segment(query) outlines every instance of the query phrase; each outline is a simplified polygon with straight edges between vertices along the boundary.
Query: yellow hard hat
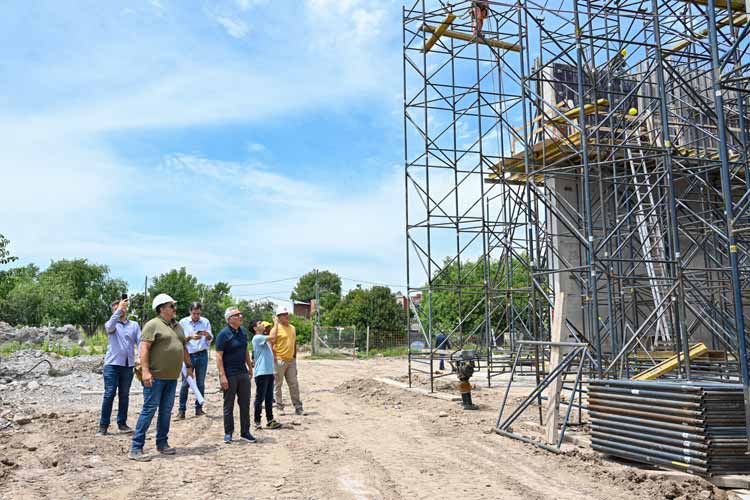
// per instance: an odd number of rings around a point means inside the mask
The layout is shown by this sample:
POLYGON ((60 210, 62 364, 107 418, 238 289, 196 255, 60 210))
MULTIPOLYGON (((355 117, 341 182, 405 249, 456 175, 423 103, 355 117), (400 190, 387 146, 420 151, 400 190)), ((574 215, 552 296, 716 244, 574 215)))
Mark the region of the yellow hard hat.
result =
POLYGON ((262 321, 261 324, 264 328, 266 328, 272 326, 272 323, 266 321, 262 321))

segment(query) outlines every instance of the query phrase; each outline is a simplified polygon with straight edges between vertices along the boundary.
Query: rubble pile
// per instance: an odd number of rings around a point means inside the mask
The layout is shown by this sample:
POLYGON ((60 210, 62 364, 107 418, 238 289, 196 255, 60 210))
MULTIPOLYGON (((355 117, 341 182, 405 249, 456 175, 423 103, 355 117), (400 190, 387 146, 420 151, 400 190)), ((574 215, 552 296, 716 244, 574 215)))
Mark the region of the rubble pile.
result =
POLYGON ((43 344, 45 340, 49 339, 50 343, 61 344, 76 344, 81 338, 79 330, 74 326, 69 324, 59 327, 14 327, 4 322, 0 321, 0 344, 8 342, 14 342, 34 344, 43 344))
POLYGON ((91 404, 89 398, 81 398, 81 393, 87 391, 97 391, 103 388, 101 374, 103 355, 87 355, 72 357, 67 357, 32 349, 15 352, 0 359, 0 429, 10 421, 18 426, 36 414, 35 408, 52 409, 56 411, 65 411, 79 407, 88 408, 91 404))

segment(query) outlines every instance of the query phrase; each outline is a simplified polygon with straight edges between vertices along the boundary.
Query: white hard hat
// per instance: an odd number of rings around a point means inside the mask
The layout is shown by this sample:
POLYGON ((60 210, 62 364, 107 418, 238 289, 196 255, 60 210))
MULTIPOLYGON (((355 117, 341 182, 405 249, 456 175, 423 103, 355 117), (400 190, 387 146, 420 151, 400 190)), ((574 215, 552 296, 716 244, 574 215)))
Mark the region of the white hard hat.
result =
POLYGON ((289 315, 289 311, 287 307, 285 306, 281 306, 277 309, 276 314, 277 316, 285 314, 289 315))
POLYGON ((169 303, 175 303, 176 301, 166 294, 162 293, 156 296, 153 300, 152 304, 152 308, 155 310, 158 306, 169 303))

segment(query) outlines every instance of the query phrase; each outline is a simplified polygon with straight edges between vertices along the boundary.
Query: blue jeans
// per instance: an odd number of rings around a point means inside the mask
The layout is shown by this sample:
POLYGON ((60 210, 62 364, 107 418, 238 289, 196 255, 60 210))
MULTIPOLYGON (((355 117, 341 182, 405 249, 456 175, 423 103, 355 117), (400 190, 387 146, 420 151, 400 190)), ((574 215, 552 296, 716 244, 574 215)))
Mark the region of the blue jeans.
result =
POLYGON ((126 425, 129 402, 129 393, 133 377, 133 367, 120 366, 107 364, 103 366, 104 390, 100 420, 100 426, 109 427, 115 395, 118 394, 118 406, 117 425, 126 425))
POLYGON ((137 422, 131 446, 131 450, 143 450, 148 429, 158 408, 156 434, 156 444, 157 450, 166 447, 168 443, 168 435, 177 384, 177 380, 170 380, 154 379, 151 387, 143 387, 144 403, 137 422))
MULTIPOLYGON (((205 397, 205 380, 208 364, 208 352, 205 350, 198 353, 190 354, 190 359, 194 369, 194 374, 197 386, 201 394, 205 397)), ((185 412, 187 407, 187 402, 189 387, 185 378, 183 376, 179 399, 179 412, 185 412)), ((196 410, 200 409, 201 405, 196 400, 195 405, 196 410)))

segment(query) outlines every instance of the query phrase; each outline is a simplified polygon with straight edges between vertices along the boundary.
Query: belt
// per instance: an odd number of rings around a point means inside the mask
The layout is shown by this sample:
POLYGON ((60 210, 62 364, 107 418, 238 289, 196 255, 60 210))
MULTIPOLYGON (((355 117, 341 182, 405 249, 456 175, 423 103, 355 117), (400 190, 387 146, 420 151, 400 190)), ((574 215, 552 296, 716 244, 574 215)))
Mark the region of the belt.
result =
POLYGON ((200 354, 208 351, 205 349, 203 350, 192 353, 188 353, 191 355, 195 355, 200 354))

